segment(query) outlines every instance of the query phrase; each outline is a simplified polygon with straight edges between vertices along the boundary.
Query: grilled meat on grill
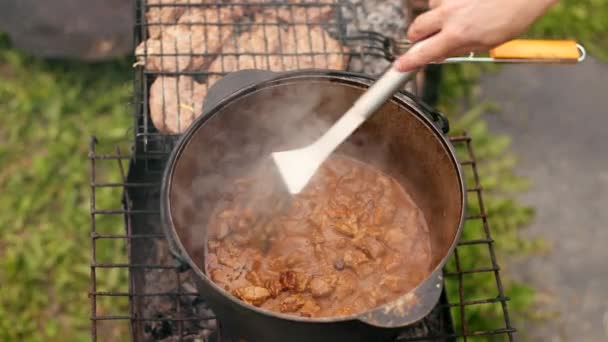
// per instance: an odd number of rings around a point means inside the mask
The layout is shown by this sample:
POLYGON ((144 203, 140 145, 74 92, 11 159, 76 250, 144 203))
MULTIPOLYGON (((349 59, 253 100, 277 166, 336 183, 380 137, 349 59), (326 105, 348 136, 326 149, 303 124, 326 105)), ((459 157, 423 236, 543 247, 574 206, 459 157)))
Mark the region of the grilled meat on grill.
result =
POLYGON ((150 89, 149 104, 149 112, 155 127, 162 133, 176 134, 185 131, 190 125, 195 118, 202 114, 202 105, 208 89, 206 84, 201 84, 195 81, 192 77, 186 76, 171 77, 167 76, 159 76, 153 83, 150 89))

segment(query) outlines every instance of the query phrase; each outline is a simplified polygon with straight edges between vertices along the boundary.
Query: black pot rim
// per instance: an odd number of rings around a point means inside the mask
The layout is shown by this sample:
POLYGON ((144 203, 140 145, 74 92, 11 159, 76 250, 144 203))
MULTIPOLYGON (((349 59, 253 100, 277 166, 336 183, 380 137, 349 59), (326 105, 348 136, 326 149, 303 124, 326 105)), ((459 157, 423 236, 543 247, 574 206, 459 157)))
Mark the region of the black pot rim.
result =
MULTIPOLYGON (((356 86, 367 88, 374 82, 375 78, 362 74, 343 71, 334 71, 310 69, 281 73, 275 78, 245 87, 237 91, 218 102, 212 109, 197 118, 180 138, 170 154, 162 176, 160 200, 161 206, 160 211, 163 230, 171 252, 180 264, 185 264, 200 278, 209 286, 216 290, 227 300, 234 304, 267 316, 296 322, 311 323, 333 323, 357 320, 369 325, 380 327, 384 326, 365 316, 413 293, 431 280, 435 276, 442 280, 442 269, 455 248, 460 238, 465 219, 466 203, 467 192, 465 187, 462 167, 458 161, 453 147, 442 132, 424 112, 424 110, 414 95, 404 91, 399 92, 390 99, 409 109, 411 113, 424 122, 427 127, 432 130, 448 154, 457 172, 462 202, 459 225, 451 245, 440 263, 430 272, 428 276, 413 289, 393 301, 357 314, 347 316, 311 318, 285 314, 263 309, 247 303, 236 298, 209 279, 203 270, 194 262, 186 251, 175 229, 171 215, 169 195, 171 188, 173 172, 179 157, 195 132, 224 108, 236 100, 255 91, 283 81, 308 79, 313 80, 331 80, 356 86)), ((415 323, 426 316, 432 310, 439 298, 441 291, 437 291, 436 298, 418 318, 401 326, 405 326, 415 323)), ((436 284, 438 290, 442 290, 443 282, 436 284)))

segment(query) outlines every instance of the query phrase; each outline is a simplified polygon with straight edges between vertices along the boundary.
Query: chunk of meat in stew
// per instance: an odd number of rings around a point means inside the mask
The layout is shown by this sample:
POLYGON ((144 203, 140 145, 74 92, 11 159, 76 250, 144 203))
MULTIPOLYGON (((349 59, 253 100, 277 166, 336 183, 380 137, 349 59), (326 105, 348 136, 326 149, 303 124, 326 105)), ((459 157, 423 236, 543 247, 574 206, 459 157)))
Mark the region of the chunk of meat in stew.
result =
POLYGON ((386 252, 386 247, 382 243, 371 237, 363 237, 352 241, 354 245, 371 259, 377 259, 383 256, 386 252))
POLYGON ((310 283, 310 291, 313 297, 325 297, 331 294, 334 290, 338 279, 336 275, 330 275, 328 276, 319 276, 313 277, 310 283))
POLYGON ((292 295, 280 301, 280 311, 284 313, 295 312, 297 311, 304 306, 305 302, 306 302, 302 295, 292 295))
POLYGON ((354 249, 356 250, 349 250, 344 253, 344 257, 343 258, 345 266, 355 270, 361 265, 369 261, 369 258, 362 251, 358 250, 354 249))
POLYGON ((264 303, 270 296, 270 292, 266 288, 254 286, 250 286, 248 287, 241 288, 234 291, 235 296, 244 301, 251 304, 256 305, 260 305, 264 303))

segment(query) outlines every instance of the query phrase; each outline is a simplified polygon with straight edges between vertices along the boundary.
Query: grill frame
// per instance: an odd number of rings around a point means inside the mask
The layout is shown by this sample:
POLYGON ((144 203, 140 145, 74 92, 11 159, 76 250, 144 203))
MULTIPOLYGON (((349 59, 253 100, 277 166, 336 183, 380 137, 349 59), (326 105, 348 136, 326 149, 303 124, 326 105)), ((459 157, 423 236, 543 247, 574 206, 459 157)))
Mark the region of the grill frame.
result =
MULTIPOLYGON (((129 328, 131 340, 141 340, 150 324, 174 327, 180 340, 188 340, 187 327, 189 323, 210 322, 213 317, 188 316, 182 312, 184 305, 180 298, 197 298, 195 290, 184 290, 185 276, 182 267, 169 260, 161 263, 142 262, 136 251, 165 239, 159 227, 147 232, 146 227, 134 224, 143 217, 160 222, 159 205, 142 209, 142 193, 159 193, 161 176, 165 161, 179 136, 159 134, 152 124, 148 113, 149 87, 155 77, 169 73, 145 71, 142 66, 135 66, 133 102, 134 133, 131 148, 127 154, 117 147, 108 151, 99 152, 100 148, 112 148, 113 144, 99 144, 95 138, 91 138, 89 160, 91 165, 90 176, 90 229, 91 249, 90 272, 91 279, 89 293, 91 309, 91 332, 93 341, 104 340, 106 330, 118 326, 129 328), (175 291, 155 292, 144 292, 140 285, 142 276, 148 270, 155 270, 173 278, 177 286, 175 291), (175 317, 155 317, 143 315, 140 309, 142 301, 167 296, 175 303, 175 317), (97 258, 97 247, 106 241, 118 242, 124 249, 126 260, 122 262, 106 262, 97 258), (128 279, 120 289, 104 289, 97 286, 104 271, 126 272, 128 279), (96 221, 111 216, 119 216, 124 218, 120 234, 97 231, 96 221), (116 189, 123 193, 111 207, 105 208, 96 200, 96 193, 105 189, 116 189), (102 179, 99 169, 107 167, 117 168, 116 179, 102 179), (100 312, 101 301, 111 301, 111 307, 122 308, 123 312, 100 312), (121 305, 127 299, 128 305, 121 305)), ((454 270, 444 270, 445 286, 457 288, 458 298, 448 298, 445 292, 436 310, 446 323, 446 331, 432 338, 442 340, 468 340, 478 336, 496 336, 513 342, 515 330, 512 325, 507 308, 508 299, 505 295, 484 203, 471 138, 464 134, 450 138, 455 148, 465 152, 460 162, 470 182, 467 199, 479 212, 468 216, 467 221, 478 220, 482 221, 483 237, 473 240, 461 240, 451 257, 454 270), (461 320, 460 324, 452 323, 452 315, 464 317, 470 308, 476 305, 499 305, 501 328, 476 331, 469 329, 466 320, 461 320), (496 281, 496 296, 487 295, 482 298, 469 298, 465 290, 466 280, 481 274, 490 274, 496 281), (478 246, 487 252, 489 267, 468 270, 462 263, 457 249, 478 246)), ((350 47, 354 45, 357 49, 351 49, 348 58, 362 60, 369 57, 393 60, 393 41, 374 32, 358 31, 353 35, 341 34, 342 41, 350 47)), ((134 33, 136 47, 147 35, 147 25, 145 13, 148 6, 144 0, 136 0, 134 7, 135 26, 134 33)), ((309 2, 307 6, 327 4, 337 7, 348 6, 347 0, 320 0, 316 2, 309 2)), ((428 340, 430 336, 413 338, 406 334, 397 341, 411 341, 428 340)), ((164 0, 165 6, 189 6, 188 3, 175 5, 175 0, 164 0)), ((179 73, 180 75, 205 76, 205 71, 179 73)), ((337 16, 337 31, 341 32, 342 18, 337 16)), ((267 2, 267 6, 277 6, 282 1, 267 2)), ((412 83, 410 90, 417 94, 416 86, 412 83)), ((242 1, 231 3, 235 5, 245 5, 242 1)))
MULTIPOLYGON (((184 325, 190 322, 210 321, 213 317, 188 316, 183 314, 179 298, 185 297, 196 298, 196 291, 184 291, 182 286, 185 275, 181 266, 168 259, 163 264, 138 263, 133 253, 135 244, 153 241, 163 241, 165 238, 158 225, 157 231, 145 232, 134 231, 133 223, 137 216, 145 216, 159 222, 160 216, 159 208, 153 209, 140 208, 141 199, 135 197, 143 190, 148 190, 158 194, 160 186, 160 173, 151 172, 143 166, 145 162, 156 163, 160 160, 122 152, 117 148, 111 153, 99 153, 97 140, 93 137, 90 144, 89 160, 91 165, 90 176, 91 197, 90 201, 91 229, 91 281, 89 295, 91 302, 91 333, 94 341, 98 340, 100 323, 106 330, 112 324, 128 323, 132 340, 140 340, 148 322, 158 322, 175 326, 180 337, 187 341, 184 325), (167 276, 174 275, 178 290, 160 293, 143 293, 136 283, 143 270, 159 270, 167 276), (143 316, 137 309, 137 301, 145 297, 160 297, 167 296, 175 300, 176 317, 166 318, 143 316), (103 291, 97 289, 97 272, 101 269, 126 269, 130 278, 124 291, 103 291), (126 250, 128 262, 124 263, 98 262, 96 256, 96 244, 102 240, 116 240, 121 242, 126 250), (122 206, 111 208, 99 208, 94 195, 103 188, 119 188, 123 190, 122 206), (95 223, 101 216, 120 215, 124 217, 124 234, 110 234, 97 232, 95 223), (98 302, 101 297, 129 299, 128 313, 98 313, 98 302), (97 179, 98 169, 104 164, 116 164, 119 179, 109 181, 97 179), (137 170, 144 170, 138 175, 132 174, 137 170), (128 174, 126 163, 130 163, 128 174)), ((438 308, 444 315, 447 311, 465 318, 469 308, 478 305, 500 305, 500 328, 474 331, 468 327, 466 320, 461 320, 452 324, 453 332, 446 332, 433 336, 432 339, 447 340, 461 339, 465 341, 481 336, 501 337, 510 341, 515 340, 515 329, 512 324, 507 307, 508 298, 505 294, 488 218, 483 199, 483 190, 480 184, 476 160, 472 145, 472 139, 466 134, 450 137, 451 142, 457 150, 464 154, 460 162, 471 184, 467 188, 469 206, 479 208, 479 212, 467 216, 466 221, 481 220, 483 229, 482 237, 471 240, 460 240, 451 258, 455 270, 444 269, 445 286, 457 288, 458 298, 445 298, 438 304, 438 308), (465 283, 480 274, 489 274, 495 279, 496 289, 483 298, 471 298, 467 296, 465 283), (488 267, 469 269, 462 265, 459 249, 477 246, 486 251, 488 267), (495 292, 495 297, 489 294, 495 292)), ((415 341, 428 340, 429 336, 424 337, 402 337, 396 341, 415 341)))

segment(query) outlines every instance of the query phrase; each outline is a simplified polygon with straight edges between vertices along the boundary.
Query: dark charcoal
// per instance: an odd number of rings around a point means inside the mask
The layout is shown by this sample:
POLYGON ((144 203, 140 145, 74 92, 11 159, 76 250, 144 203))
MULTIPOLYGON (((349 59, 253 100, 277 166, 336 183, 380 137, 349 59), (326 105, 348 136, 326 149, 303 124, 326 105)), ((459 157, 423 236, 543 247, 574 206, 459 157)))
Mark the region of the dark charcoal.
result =
MULTIPOLYGON (((148 318, 163 319, 138 322, 133 328, 135 340, 174 341, 179 340, 180 332, 184 341, 207 341, 212 334, 218 327, 213 313, 201 298, 195 295, 187 295, 197 292, 192 280, 192 271, 180 272, 176 269, 133 269, 131 275, 133 282, 134 292, 138 294, 155 293, 162 293, 166 295, 135 297, 133 301, 135 314, 139 317, 148 318), (187 319, 183 321, 176 321, 176 319, 187 319)), ((163 237, 158 239, 134 239, 131 245, 131 263, 138 264, 171 266, 177 266, 169 251, 167 243, 163 237)), ((160 189, 131 189, 128 195, 128 201, 134 209, 159 210, 160 189)), ((159 215, 135 215, 131 217, 132 234, 162 234, 159 215)), ((143 163, 131 164, 129 179, 134 182, 160 182, 160 173, 146 170, 147 165, 143 163)))

